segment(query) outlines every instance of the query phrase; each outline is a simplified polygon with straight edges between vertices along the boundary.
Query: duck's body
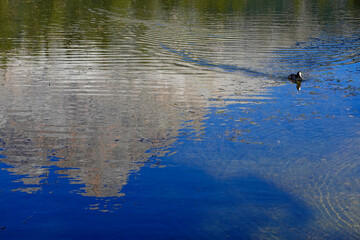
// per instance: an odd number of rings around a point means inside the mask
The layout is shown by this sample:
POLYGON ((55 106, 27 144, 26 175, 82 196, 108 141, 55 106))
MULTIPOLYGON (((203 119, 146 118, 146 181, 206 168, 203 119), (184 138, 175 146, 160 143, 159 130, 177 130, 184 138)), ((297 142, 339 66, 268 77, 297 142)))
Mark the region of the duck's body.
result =
POLYGON ((288 76, 288 79, 291 80, 296 81, 300 81, 304 80, 302 78, 302 74, 299 70, 299 72, 296 73, 298 74, 292 74, 288 76))

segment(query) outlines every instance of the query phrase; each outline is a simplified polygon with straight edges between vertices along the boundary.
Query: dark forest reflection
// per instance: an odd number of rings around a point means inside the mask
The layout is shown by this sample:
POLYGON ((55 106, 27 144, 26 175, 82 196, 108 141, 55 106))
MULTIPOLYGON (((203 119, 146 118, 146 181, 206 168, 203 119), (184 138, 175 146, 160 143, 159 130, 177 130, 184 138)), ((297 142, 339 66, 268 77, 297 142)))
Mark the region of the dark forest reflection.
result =
MULTIPOLYGON (((358 34, 360 7, 359 1, 266 0, 220 1, 205 0, 197 1, 37 1, 0 1, 0 161, 6 165, 2 174, 12 173, 23 186, 12 190, 35 195, 43 190, 52 171, 69 181, 81 196, 91 196, 101 198, 124 196, 124 189, 129 183, 129 177, 152 168, 169 177, 164 181, 186 196, 187 189, 182 189, 180 178, 204 184, 195 176, 178 173, 181 178, 170 174, 178 165, 201 169, 200 179, 215 186, 214 192, 228 196, 234 209, 220 201, 208 209, 200 204, 174 196, 201 209, 202 224, 220 240, 223 228, 234 233, 238 227, 230 223, 235 220, 244 224, 241 237, 255 239, 277 237, 288 239, 295 236, 300 238, 313 231, 313 237, 330 237, 332 229, 337 237, 358 237, 359 210, 358 206, 359 188, 357 173, 358 132, 353 126, 358 126, 359 64, 360 34, 358 34), (304 71, 304 82, 289 81, 286 76, 299 70, 304 71), (224 219, 220 224, 210 219, 224 219), (292 230, 281 230, 278 224, 292 230), (246 226, 249 215, 254 218, 246 226), (298 230, 292 229, 299 224, 298 230)), ((155 182, 156 176, 152 176, 153 182, 146 183, 149 191, 161 192, 155 182)), ((207 195, 196 188, 195 195, 206 202, 207 195)))

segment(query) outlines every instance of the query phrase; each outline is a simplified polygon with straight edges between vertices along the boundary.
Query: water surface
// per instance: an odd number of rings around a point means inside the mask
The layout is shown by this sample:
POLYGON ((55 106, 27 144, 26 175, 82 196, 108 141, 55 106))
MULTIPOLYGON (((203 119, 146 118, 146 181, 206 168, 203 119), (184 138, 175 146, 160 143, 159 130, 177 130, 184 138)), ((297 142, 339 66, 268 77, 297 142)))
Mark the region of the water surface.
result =
POLYGON ((281 0, 255 1, 96 1, 35 1, 0 1, 0 176, 2 184, 0 191, 0 236, 9 239, 258 239, 355 239, 360 237, 359 121, 360 65, 359 4, 355 1, 303 1, 281 0), (300 87, 285 78, 300 69, 306 76, 300 87))

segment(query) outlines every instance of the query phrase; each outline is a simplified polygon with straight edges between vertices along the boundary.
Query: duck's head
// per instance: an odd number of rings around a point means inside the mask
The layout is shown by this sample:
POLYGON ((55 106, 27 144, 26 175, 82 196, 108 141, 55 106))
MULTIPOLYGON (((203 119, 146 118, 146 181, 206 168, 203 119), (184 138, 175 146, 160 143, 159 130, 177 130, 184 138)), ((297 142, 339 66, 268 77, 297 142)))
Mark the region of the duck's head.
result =
POLYGON ((301 78, 302 78, 302 74, 299 70, 299 72, 297 72, 297 76, 301 78))

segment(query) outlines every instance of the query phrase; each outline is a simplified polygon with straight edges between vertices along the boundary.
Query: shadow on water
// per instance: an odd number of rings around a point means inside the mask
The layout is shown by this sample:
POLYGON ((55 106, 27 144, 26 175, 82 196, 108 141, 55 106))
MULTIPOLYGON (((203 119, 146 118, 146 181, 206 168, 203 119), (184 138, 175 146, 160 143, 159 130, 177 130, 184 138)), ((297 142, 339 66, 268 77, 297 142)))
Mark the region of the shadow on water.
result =
MULTIPOLYGON (((311 216, 309 209, 302 202, 295 199, 272 184, 259 178, 250 176, 242 178, 236 177, 224 180, 218 179, 205 173, 202 169, 191 168, 187 166, 152 169, 143 168, 138 180, 136 195, 126 194, 125 199, 129 200, 133 198, 137 205, 151 211, 155 216, 157 211, 169 213, 163 232, 165 236, 159 236, 161 240, 170 238, 179 239, 200 239, 204 238, 211 239, 243 239, 268 237, 272 234, 283 236, 284 232, 278 228, 279 224, 293 228, 298 224, 305 224, 311 216), (167 233, 165 229, 172 229, 167 233), (174 184, 178 185, 175 189, 174 184), (151 206, 155 203, 156 207, 151 206), (185 227, 186 231, 182 231, 185 227)), ((158 225, 154 229, 158 229, 163 223, 155 219, 152 221, 158 225)), ((130 184, 125 187, 126 192, 134 187, 130 184)), ((295 232, 291 231, 293 236, 295 232)), ((149 219, 153 219, 150 215, 149 219)))
MULTIPOLYGON (((296 229, 296 225, 306 225, 311 213, 304 203, 294 198, 267 181, 254 176, 249 176, 242 178, 237 177, 224 180, 214 178, 201 170, 187 167, 153 168, 144 167, 139 174, 132 175, 123 190, 126 195, 122 198, 85 198, 78 194, 80 185, 70 184, 68 176, 62 174, 63 169, 51 165, 48 169, 47 179, 41 183, 43 187, 42 191, 24 198, 23 193, 12 190, 23 186, 15 180, 20 176, 1 174, 1 180, 4 185, 0 194, 1 204, 6 204, 7 208, 2 210, 2 219, 0 223, 0 236, 15 239, 46 239, 50 236, 54 239, 96 239, 100 238, 113 239, 125 238, 130 239, 204 239, 252 239, 271 238, 275 236, 281 236, 285 238, 301 235, 296 229), (87 221, 78 221, 85 216, 87 221), (82 232, 78 229, 87 229, 82 232)), ((1 164, 2 169, 9 167, 1 164)))

